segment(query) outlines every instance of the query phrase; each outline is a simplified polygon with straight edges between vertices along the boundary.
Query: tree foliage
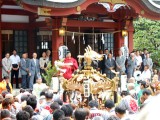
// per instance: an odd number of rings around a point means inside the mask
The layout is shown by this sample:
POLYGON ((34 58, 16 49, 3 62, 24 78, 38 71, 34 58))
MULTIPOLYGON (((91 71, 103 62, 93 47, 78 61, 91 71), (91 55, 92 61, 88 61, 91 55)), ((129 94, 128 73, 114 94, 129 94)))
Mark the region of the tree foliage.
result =
POLYGON ((135 30, 134 37, 134 48, 139 50, 143 50, 143 48, 147 48, 150 53, 151 51, 151 56, 154 62, 158 64, 160 64, 160 21, 155 21, 140 17, 140 18, 134 21, 134 26, 135 30))
POLYGON ((54 66, 53 67, 51 63, 52 62, 48 63, 47 68, 49 69, 47 69, 45 74, 42 74, 43 78, 46 80, 46 84, 49 86, 50 86, 52 81, 52 77, 57 76, 58 72, 57 68, 54 66))

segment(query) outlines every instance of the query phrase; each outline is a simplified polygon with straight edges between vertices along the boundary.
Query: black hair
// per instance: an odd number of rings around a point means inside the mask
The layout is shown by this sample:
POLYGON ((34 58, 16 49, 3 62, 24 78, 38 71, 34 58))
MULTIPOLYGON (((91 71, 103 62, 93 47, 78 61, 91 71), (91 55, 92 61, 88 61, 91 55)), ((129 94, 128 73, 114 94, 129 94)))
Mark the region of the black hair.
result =
POLYGON ((30 118, 30 116, 28 112, 24 111, 19 111, 16 116, 16 119, 19 120, 29 120, 30 118))
POLYGON ((73 110, 72 106, 69 104, 65 105, 64 104, 61 108, 61 109, 65 114, 66 117, 68 117, 72 116, 73 110))
POLYGON ((105 48, 105 50, 108 50, 108 48, 105 48))
POLYGON ((27 95, 22 95, 21 98, 21 102, 26 101, 27 101, 27 100, 29 96, 27 95))
POLYGON ((101 51, 103 52, 102 48, 101 50, 100 48, 98 52, 102 52, 101 51))
POLYGON ((105 106, 106 108, 110 108, 110 109, 114 107, 115 106, 113 100, 108 99, 108 100, 105 101, 105 106))
POLYGON ((6 109, 2 109, 4 110, 1 110, 1 117, 0 118, 3 119, 11 116, 10 111, 6 109))
POLYGON ((4 79, 9 79, 9 76, 4 76, 4 79))
POLYGON ((63 106, 61 105, 63 105, 63 101, 59 99, 53 101, 57 102, 59 105, 63 106))
POLYGON ((106 120, 119 120, 119 118, 117 116, 113 115, 111 116, 106 120))
POLYGON ((57 102, 53 102, 50 106, 50 107, 53 111, 57 109, 60 109, 60 107, 58 103, 57 102))
POLYGON ((122 91, 121 94, 121 96, 125 96, 129 95, 129 92, 127 91, 122 91))
POLYGON ((146 89, 144 90, 143 90, 142 94, 145 95, 146 94, 147 95, 151 95, 151 90, 147 89, 146 89))
POLYGON ((47 88, 43 89, 40 93, 40 96, 45 96, 45 92, 49 89, 47 88))
POLYGON ((68 51, 70 50, 66 51, 66 55, 72 52, 68 51))
POLYGON ((20 93, 24 93, 25 91, 25 89, 21 88, 20 91, 20 93))
POLYGON ((95 100, 91 100, 88 105, 92 108, 94 107, 98 108, 98 102, 95 100))
POLYGON ((126 109, 122 106, 116 106, 115 109, 115 113, 124 114, 126 113, 126 109))
POLYGON ((13 104, 12 103, 12 100, 9 98, 5 98, 2 103, 3 110, 4 109, 8 109, 9 105, 13 104))
POLYGON ((32 95, 28 97, 27 101, 27 105, 30 105, 35 111, 35 109, 37 105, 37 101, 35 96, 33 95, 32 95))
POLYGON ((142 86, 145 88, 147 88, 146 82, 144 81, 139 82, 141 83, 141 87, 142 86))
POLYGON ((12 52, 15 51, 17 52, 16 48, 15 50, 14 48, 12 52))
POLYGON ((148 49, 144 48, 143 51, 147 50, 148 49))
POLYGON ((50 90, 49 90, 45 92, 45 95, 46 99, 52 99, 53 97, 53 92, 50 90))
POLYGON ((5 98, 6 94, 10 93, 6 90, 3 90, 1 94, 2 94, 3 98, 5 98))
POLYGON ((53 119, 56 120, 60 120, 66 117, 65 116, 65 115, 63 111, 61 110, 55 110, 53 113, 53 119))
POLYGON ((87 111, 86 110, 82 108, 80 108, 76 109, 76 111, 74 113, 75 119, 78 120, 85 120, 85 119, 87 115, 87 111))
POLYGON ((30 116, 30 118, 33 116, 34 112, 33 108, 30 106, 28 105, 24 107, 23 110, 24 111, 28 112, 30 116))
POLYGON ((29 92, 31 95, 33 90, 31 89, 27 89, 25 91, 29 92))

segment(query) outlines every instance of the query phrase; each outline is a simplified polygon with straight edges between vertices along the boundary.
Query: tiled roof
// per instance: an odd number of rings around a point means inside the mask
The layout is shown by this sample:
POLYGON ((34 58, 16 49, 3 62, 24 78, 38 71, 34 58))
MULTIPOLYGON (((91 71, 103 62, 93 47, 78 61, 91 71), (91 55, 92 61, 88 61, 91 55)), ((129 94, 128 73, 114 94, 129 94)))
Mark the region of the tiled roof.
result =
POLYGON ((74 0, 74 2, 67 2, 69 3, 65 2, 67 3, 56 2, 44 0, 19 0, 27 4, 39 6, 43 6, 57 8, 70 8, 75 7, 79 5, 80 5, 86 1, 87 0, 78 0, 76 1, 74 0))
POLYGON ((142 1, 142 5, 143 4, 146 6, 152 11, 156 13, 160 13, 160 0, 140 0, 142 1))

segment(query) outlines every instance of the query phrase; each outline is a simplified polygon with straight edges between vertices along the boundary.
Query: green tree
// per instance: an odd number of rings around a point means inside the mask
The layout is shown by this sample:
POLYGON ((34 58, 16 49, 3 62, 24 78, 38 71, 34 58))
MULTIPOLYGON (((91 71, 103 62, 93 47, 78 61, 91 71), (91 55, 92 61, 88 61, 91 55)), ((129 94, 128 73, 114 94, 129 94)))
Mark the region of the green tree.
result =
POLYGON ((140 17, 136 20, 134 22, 135 33, 134 34, 134 48, 139 50, 143 50, 143 48, 147 48, 150 53, 151 51, 151 58, 154 60, 152 61, 158 65, 160 65, 160 21, 155 21, 140 17))

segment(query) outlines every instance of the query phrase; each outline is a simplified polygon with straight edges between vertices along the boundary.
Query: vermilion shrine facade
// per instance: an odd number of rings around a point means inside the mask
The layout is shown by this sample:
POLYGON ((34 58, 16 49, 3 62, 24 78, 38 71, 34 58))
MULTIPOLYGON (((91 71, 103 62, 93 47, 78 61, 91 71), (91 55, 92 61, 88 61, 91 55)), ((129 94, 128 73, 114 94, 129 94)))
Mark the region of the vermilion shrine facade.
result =
MULTIPOLYGON (((128 45, 129 51, 133 51, 133 37, 134 31, 133 20, 141 16, 156 20, 160 20, 160 2, 156 0, 73 0, 69 2, 65 3, 61 2, 57 0, 0 0, 0 59, 0 63, 6 52, 10 52, 11 53, 14 48, 17 49, 18 54, 20 55, 24 52, 28 52, 30 58, 33 52, 37 52, 40 58, 42 52, 48 49, 52 50, 52 59, 53 61, 58 59, 58 50, 59 46, 64 45, 68 46, 69 49, 75 58, 78 54, 83 54, 85 46, 89 45, 96 51, 107 48, 113 51, 115 57, 119 48, 124 44, 128 45), (64 36, 60 36, 58 29, 62 27, 67 31, 70 31, 64 36), (74 32, 83 34, 75 34, 75 42, 73 42, 72 38, 74 32), (127 30, 127 36, 122 36, 122 31, 127 30), (104 38, 104 43, 102 42, 101 37, 103 32, 104 38), (92 33, 84 36, 83 33, 92 33), (100 33, 96 35, 96 33, 100 33)), ((1 68, 0 66, 0 78, 1 76, 1 68)))

